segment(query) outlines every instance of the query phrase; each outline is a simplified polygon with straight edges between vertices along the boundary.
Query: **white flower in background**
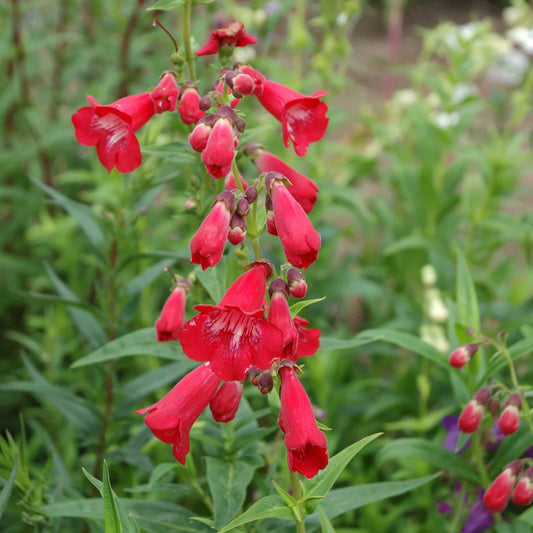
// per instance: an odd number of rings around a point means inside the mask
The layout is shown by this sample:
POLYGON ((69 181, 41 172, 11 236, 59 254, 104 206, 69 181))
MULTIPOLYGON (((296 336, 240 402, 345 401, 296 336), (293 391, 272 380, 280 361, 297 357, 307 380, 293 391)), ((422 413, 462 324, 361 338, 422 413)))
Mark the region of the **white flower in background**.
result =
POLYGON ((533 56, 533 28, 519 27, 515 27, 507 32, 507 36, 511 42, 521 49, 529 56, 533 56))
POLYGON ((441 112, 436 114, 434 118, 434 123, 439 129, 444 130, 448 129, 458 124, 460 117, 459 113, 456 111, 451 112, 441 112))
POLYGON ((449 343, 447 339, 444 334, 443 327, 436 325, 423 324, 420 328, 420 336, 423 341, 437 349, 439 352, 447 354, 449 351, 449 343))
POLYGON ((435 285, 437 281, 437 275, 436 270, 433 265, 427 264, 422 267, 421 272, 421 279, 423 284, 427 287, 431 287, 435 285))
POLYGON ((479 92, 477 88, 474 84, 468 84, 464 83, 462 84, 458 84, 454 86, 451 96, 451 102, 454 104, 459 104, 463 102, 470 97, 478 95, 479 92))
POLYGON ((438 323, 444 323, 448 320, 449 314, 448 308, 439 296, 431 299, 428 303, 428 308, 427 313, 429 318, 438 323))
POLYGON ((511 87, 518 85, 523 79, 527 71, 530 67, 529 61, 526 55, 522 52, 518 50, 512 50, 500 56, 496 62, 489 66, 485 74, 486 80, 490 83, 500 84, 511 87))
POLYGON ((394 93, 394 100, 398 105, 402 106, 407 107, 411 105, 416 102, 417 98, 416 92, 412 89, 406 89, 402 90, 399 90, 394 93))

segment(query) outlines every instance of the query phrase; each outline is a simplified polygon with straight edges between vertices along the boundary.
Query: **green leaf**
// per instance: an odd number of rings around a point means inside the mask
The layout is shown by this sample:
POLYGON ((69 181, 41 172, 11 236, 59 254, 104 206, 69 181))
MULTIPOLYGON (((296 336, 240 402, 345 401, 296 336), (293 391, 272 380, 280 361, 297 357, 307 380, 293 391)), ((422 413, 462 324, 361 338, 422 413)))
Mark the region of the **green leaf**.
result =
POLYGON ((353 340, 366 340, 370 342, 380 341, 390 343, 399 346, 417 354, 427 359, 448 370, 449 368, 447 357, 432 346, 426 343, 417 337, 407 333, 395 330, 382 328, 384 329, 372 329, 366 330, 357 335, 353 340))
POLYGON ((219 263, 216 268, 210 268, 204 272, 199 265, 194 270, 195 275, 208 293, 212 299, 214 304, 217 304, 222 298, 224 294, 225 286, 224 284, 223 263, 219 263))
POLYGON ((4 485, 0 494, 0 519, 4 511, 13 489, 18 467, 18 456, 16 453, 15 455, 13 468, 8 479, 4 485))
POLYGON ((291 315, 293 318, 297 316, 304 308, 308 306, 324 300, 325 300, 325 296, 321 298, 313 299, 308 300, 300 301, 290 306, 290 311, 291 315))
POLYGON ((110 484, 109 473, 106 461, 104 459, 103 466, 102 496, 104 501, 105 533, 121 533, 123 530, 117 507, 117 503, 110 484))
POLYGON ((346 466, 353 458, 358 453, 371 442, 383 434, 377 433, 366 437, 351 445, 341 451, 331 458, 327 467, 315 477, 316 482, 312 488, 307 493, 306 499, 315 498, 323 498, 329 491, 346 466))
MULTIPOLYGON (((473 328, 474 332, 480 334, 481 330, 479 307, 474 284, 465 258, 458 246, 456 250, 457 262, 456 301, 457 307, 457 314, 460 324, 466 327, 473 328)), ((464 333, 463 338, 459 338, 460 343, 464 343, 468 341, 468 336, 464 333)))
POLYGON ((253 521, 262 520, 269 518, 274 518, 282 520, 293 521, 294 519, 294 514, 285 504, 283 500, 278 496, 274 495, 270 495, 263 498, 254 503, 250 508, 241 515, 222 528, 218 533, 224 533, 240 526, 253 521))
POLYGON ((476 483, 480 483, 478 475, 473 471, 464 458, 453 453, 447 450, 438 444, 421 439, 413 438, 407 439, 399 439, 388 443, 383 447, 378 456, 378 462, 381 464, 386 461, 393 459, 415 459, 427 462, 443 470, 447 470, 476 483))
POLYGON ((319 505, 317 510, 319 515, 320 522, 322 533, 335 533, 335 529, 334 529, 332 524, 323 508, 319 505))
POLYGON ((361 339, 359 334, 351 339, 338 339, 333 337, 323 336, 320 339, 320 349, 324 351, 331 350, 344 350, 357 348, 364 345, 384 339, 380 337, 371 338, 367 338, 361 339))
MULTIPOLYGON (((74 307, 69 307, 69 313, 78 331, 86 340, 90 348, 94 349, 102 345, 107 342, 108 338, 102 326, 95 318, 91 312, 74 307)), ((49 263, 45 261, 44 264, 45 269, 57 292, 63 299, 72 301, 78 303, 79 300, 66 284, 59 278, 49 263)))
POLYGON ((499 446, 490 465, 490 474, 494 476, 498 475, 505 466, 506 464, 519 457, 532 445, 532 436, 526 424, 522 423, 520 428, 513 434, 505 437, 499 446))
MULTIPOLYGON (((512 360, 517 359, 526 355, 533 351, 533 336, 527 337, 517 342, 508 348, 508 352, 512 360)), ((502 354, 499 354, 491 360, 488 366, 486 373, 480 381, 480 383, 487 383, 493 375, 503 368, 507 366, 507 361, 502 354)))
POLYGON ((423 477, 403 481, 389 482, 384 482, 352 486, 333 490, 328 493, 317 508, 318 516, 317 518, 317 512, 305 519, 306 529, 309 533, 319 527, 319 519, 322 525, 321 510, 330 520, 345 513, 359 508, 365 505, 400 495, 415 489, 439 477, 441 472, 435 474, 423 477))
POLYGON ((252 479, 255 468, 244 462, 238 460, 233 463, 229 462, 213 457, 206 457, 207 473, 207 479, 214 505, 214 526, 217 530, 230 521, 241 507, 245 500, 247 488, 252 479))
POLYGON ((102 257, 102 250, 105 246, 105 236, 98 222, 98 217, 88 206, 70 199, 65 196, 53 188, 35 178, 30 176, 29 178, 32 183, 41 189, 53 199, 57 205, 61 205, 78 223, 83 232, 85 233, 100 258, 102 257))
MULTIPOLYGON (((166 258, 148 267, 140 274, 131 279, 126 286, 126 291, 128 295, 134 295, 139 293, 162 274, 166 266, 172 267, 176 260, 166 258)), ((168 277, 168 278, 170 282, 170 277, 168 277)))
POLYGON ((177 9, 185 4, 186 0, 159 0, 150 7, 146 8, 146 11, 159 10, 165 11, 169 11, 177 9))
POLYGON ((135 332, 127 334, 112 341, 72 364, 70 368, 75 368, 103 362, 114 359, 114 360, 129 356, 140 355, 151 355, 163 358, 176 360, 180 357, 181 349, 178 343, 170 342, 156 342, 156 329, 152 327, 139 330, 135 332))

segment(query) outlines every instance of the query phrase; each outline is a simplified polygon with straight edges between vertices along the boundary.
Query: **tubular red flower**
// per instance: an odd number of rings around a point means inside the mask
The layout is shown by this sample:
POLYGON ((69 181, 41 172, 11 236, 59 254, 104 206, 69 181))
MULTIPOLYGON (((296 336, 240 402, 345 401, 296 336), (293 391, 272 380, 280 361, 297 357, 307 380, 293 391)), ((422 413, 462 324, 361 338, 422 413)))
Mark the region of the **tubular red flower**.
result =
POLYGON ((261 370, 267 370, 275 360, 280 358, 283 352, 282 335, 279 329, 265 320, 262 307, 266 289, 266 281, 271 273, 271 266, 264 261, 254 262, 251 269, 240 276, 228 289, 225 295, 217 306, 201 305, 194 307, 199 313, 183 325, 178 333, 178 339, 186 356, 197 361, 210 361, 214 372, 224 381, 243 381, 252 365, 261 370))
POLYGON ((519 393, 512 393, 506 403, 503 411, 497 421, 499 427, 504 435, 509 435, 517 431, 520 425, 521 397, 519 393))
POLYGON ((229 120, 225 118, 219 118, 216 122, 209 136, 206 147, 202 152, 202 159, 209 174, 215 178, 223 178, 230 172, 234 156, 234 140, 233 127, 229 120))
POLYGON ((119 172, 126 173, 135 170, 142 162, 140 147, 135 132, 147 122, 155 113, 154 103, 149 93, 143 93, 125 97, 109 105, 101 105, 92 97, 88 95, 87 99, 91 105, 79 109, 72 117, 76 137, 79 143, 88 146, 95 146, 98 158, 102 165, 110 172, 115 165, 119 172))
POLYGON ((268 321, 275 326, 282 332, 283 338, 283 357, 296 360, 296 357, 293 357, 296 351, 298 342, 298 335, 290 311, 287 298, 287 294, 288 290, 284 281, 278 278, 272 282, 270 287, 271 297, 270 305, 268 311, 268 321))
POLYGON ((307 328, 309 321, 297 316, 294 318, 294 322, 298 336, 298 343, 295 355, 296 358, 310 356, 314 355, 319 348, 321 332, 318 328, 307 328))
POLYGON ((155 111, 159 114, 165 111, 175 111, 179 91, 176 80, 176 74, 169 72, 163 76, 155 89, 150 93, 154 106, 155 111))
POLYGON ((251 44, 255 44, 258 40, 245 32, 244 25, 241 21, 235 21, 217 30, 213 30, 209 39, 205 45, 195 52, 196 56, 210 55, 218 53, 220 47, 225 46, 242 47, 251 44))
POLYGON ((519 460, 515 460, 508 464, 502 472, 496 477, 483 496, 483 502, 485 506, 491 513, 495 513, 503 511, 506 506, 523 463, 519 460))
POLYGON ((212 414, 214 420, 218 422, 228 422, 234 418, 238 410, 243 390, 243 385, 241 382, 229 381, 222 384, 222 385, 210 403, 210 407, 212 414))
POLYGON ((203 270, 216 265, 222 257, 228 232, 233 206, 234 198, 231 192, 226 191, 220 195, 218 195, 210 212, 204 220, 190 242, 191 258, 191 263, 196 264, 200 264, 203 270))
POLYGON ((478 429, 484 414, 485 406, 487 405, 490 395, 489 389, 485 387, 478 390, 462 411, 459 418, 458 425, 459 429, 464 433, 473 433, 478 429))
POLYGON ((158 341, 166 342, 177 339, 177 332, 183 321, 185 312, 186 296, 186 288, 181 285, 177 285, 172 292, 166 301, 159 317, 155 322, 155 327, 157 331, 157 335, 158 341))
POLYGON ((255 157, 254 162, 258 169, 262 173, 271 171, 281 173, 292 183, 286 187, 292 195, 302 207, 306 213, 312 212, 313 206, 317 200, 317 194, 319 189, 315 183, 309 178, 298 172, 284 162, 273 154, 267 151, 262 150, 257 157, 255 157))
POLYGON ((286 257, 291 264, 298 268, 308 268, 317 258, 321 243, 320 234, 313 227, 304 210, 294 198, 280 179, 273 179, 271 185, 271 191, 275 223, 275 227, 286 257))
POLYGON ((212 372, 209 363, 205 363, 188 374, 168 393, 160 400, 151 406, 138 410, 136 414, 143 414, 148 413, 144 420, 156 438, 165 443, 173 445, 173 454, 180 463, 184 464, 190 448, 189 437, 190 430, 194 422, 207 406, 215 394, 220 383, 220 379, 212 372))
POLYGON ((205 112, 200 109, 199 104, 201 99, 196 85, 192 84, 183 86, 180 98, 180 102, 178 107, 178 111, 183 122, 183 123, 188 125, 195 124, 204 117, 205 112))
POLYGON ((512 500, 514 504, 528 506, 533 502, 533 466, 530 466, 523 472, 513 492, 513 496, 512 500))
POLYGON ((300 156, 304 156, 310 143, 320 140, 325 133, 329 120, 326 116, 328 109, 327 105, 319 99, 327 94, 327 91, 319 91, 311 96, 305 96, 281 84, 267 80, 265 80, 261 91, 256 91, 256 95, 263 107, 281 122, 283 131, 283 141, 286 147, 289 147, 289 140, 292 141, 295 151, 300 156))
POLYGON ((478 349, 478 345, 474 343, 468 343, 461 346, 455 350, 450 354, 449 361, 450 365, 455 368, 460 369, 467 364, 478 349))
POLYGON ((327 440, 325 434, 318 429, 309 399, 303 387, 297 377, 293 367, 282 367, 280 371, 281 379, 281 404, 279 420, 279 425, 285 436, 285 443, 288 453, 288 465, 291 472, 297 471, 307 478, 311 478, 327 466, 328 462, 327 440))

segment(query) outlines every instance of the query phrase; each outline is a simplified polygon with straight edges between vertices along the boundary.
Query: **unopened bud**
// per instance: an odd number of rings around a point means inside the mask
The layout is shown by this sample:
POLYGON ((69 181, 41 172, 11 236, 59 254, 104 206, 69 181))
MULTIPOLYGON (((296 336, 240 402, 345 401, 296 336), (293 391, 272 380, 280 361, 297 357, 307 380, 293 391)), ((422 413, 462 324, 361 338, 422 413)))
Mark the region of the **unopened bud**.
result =
POLYGON ((513 492, 512 500, 514 504, 526 506, 530 505, 533 501, 533 466, 530 466, 523 472, 513 492))
POLYGON ((516 481, 518 475, 522 467, 522 463, 519 459, 507 464, 501 474, 498 475, 488 488, 483 497, 483 502, 486 508, 492 513, 497 513, 503 511, 506 506, 516 481))
POLYGON ((289 294, 288 287, 287 283, 281 278, 277 278, 273 280, 272 280, 269 286, 269 296, 272 297, 273 293, 278 292, 284 292, 286 297, 288 298, 289 294))
POLYGON ((255 85, 254 81, 251 76, 246 74, 240 73, 233 77, 232 82, 232 87, 234 94, 237 93, 243 96, 247 96, 253 94, 255 89, 255 85))
POLYGON ((245 219, 236 212, 234 212, 232 216, 230 221, 230 225, 228 233, 228 241, 233 245, 237 245, 243 242, 246 236, 246 230, 247 228, 245 219))
POLYGON ((519 393, 514 393, 508 398, 503 411, 497 422, 500 429, 504 435, 509 435, 517 431, 520 425, 520 412, 522 400, 519 393))
POLYGON ((250 370, 248 372, 247 377, 249 378, 252 385, 257 386, 259 385, 259 378, 261 374, 261 371, 255 367, 252 366, 250 370))
POLYGON ((254 183, 246 188, 245 195, 245 197, 249 204, 250 204, 254 203, 257 199, 258 195, 258 181, 257 179, 254 183))
POLYGON ((194 150, 198 152, 202 152, 206 148, 207 144, 212 128, 204 123, 200 122, 195 127, 189 135, 188 139, 191 146, 194 150))
POLYGON ((200 109, 200 110, 205 111, 209 110, 212 105, 212 99, 210 95, 204 95, 200 100, 198 105, 200 109))
POLYGON ((498 415, 501 409, 501 404, 499 400, 495 397, 491 397, 488 402, 487 405, 487 409, 492 416, 494 416, 494 417, 498 415))
POLYGON ((247 200, 245 198, 241 197, 237 202, 236 211, 241 217, 245 217, 248 214, 249 210, 249 204, 247 200))
POLYGON ((478 345, 474 343, 468 343, 461 346, 451 353, 449 359, 449 363, 453 368, 461 369, 465 364, 469 362, 471 358, 476 352, 478 348, 478 345))
POLYGON ((273 385, 273 378, 270 372, 263 372, 260 377, 259 379, 258 388, 260 392, 264 395, 269 393, 272 391, 273 385))
POLYGON ((290 293, 294 298, 304 298, 307 292, 307 284, 305 278, 302 273, 295 268, 291 266, 287 271, 286 275, 290 293))
POLYGON ((461 413, 458 423, 459 430, 465 433, 472 433, 478 430, 483 417, 485 405, 487 404, 490 396, 490 392, 488 388, 484 387, 476 392, 471 400, 467 404, 461 413))

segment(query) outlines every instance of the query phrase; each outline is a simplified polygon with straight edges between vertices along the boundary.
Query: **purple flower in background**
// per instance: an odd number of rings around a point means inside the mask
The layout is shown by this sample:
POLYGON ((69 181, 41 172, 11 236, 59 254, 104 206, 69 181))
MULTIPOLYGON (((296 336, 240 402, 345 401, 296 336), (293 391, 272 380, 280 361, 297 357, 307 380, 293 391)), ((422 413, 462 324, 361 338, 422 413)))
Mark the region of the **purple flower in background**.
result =
POLYGON ((478 493, 478 497, 471 507, 465 523, 460 533, 480 533, 493 525, 494 518, 491 512, 486 509, 483 503, 483 495, 484 491, 479 486, 476 490, 478 493))
POLYGON ((461 449, 456 452, 456 448, 459 440, 460 432, 458 425, 458 420, 459 418, 455 415, 445 415, 442 420, 442 424, 447 433, 447 434, 443 442, 443 447, 448 450, 459 455, 470 445, 472 439, 468 439, 461 449))
POLYGON ((505 437, 495 420, 490 432, 487 436, 483 443, 484 447, 489 451, 493 451, 497 450, 501 442, 505 437))

